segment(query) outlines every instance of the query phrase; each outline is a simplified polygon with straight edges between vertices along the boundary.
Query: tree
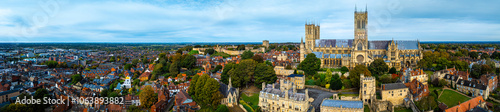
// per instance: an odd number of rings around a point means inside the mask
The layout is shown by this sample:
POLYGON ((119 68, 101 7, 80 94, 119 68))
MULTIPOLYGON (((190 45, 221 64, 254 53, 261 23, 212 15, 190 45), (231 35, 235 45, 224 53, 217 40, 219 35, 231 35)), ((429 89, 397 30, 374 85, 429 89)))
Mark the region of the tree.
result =
POLYGON ((306 58, 298 65, 298 69, 304 71, 306 75, 312 75, 316 74, 319 69, 320 69, 320 65, 321 65, 320 59, 317 58, 315 54, 311 53, 309 54, 308 54, 306 58))
POLYGON ((215 112, 229 112, 229 110, 227 106, 225 105, 219 105, 216 110, 215 112))
POLYGON ((363 74, 366 76, 371 76, 371 72, 369 71, 365 65, 358 65, 356 66, 351 71, 350 69, 350 73, 349 76, 348 76, 350 80, 352 85, 350 86, 357 88, 359 87, 360 81, 360 75, 363 74))
POLYGON ((196 90, 195 86, 197 85, 197 81, 199 77, 199 75, 194 75, 196 76, 192 76, 194 77, 192 78, 189 86, 188 89, 189 90, 188 93, 190 96, 194 96, 196 94, 196 90))
POLYGON ((131 64, 126 64, 124 67, 125 70, 129 70, 134 66, 131 64))
POLYGON ((341 68, 341 73, 343 74, 349 71, 349 69, 347 67, 343 66, 341 68))
POLYGON ((72 75, 71 77, 71 81, 74 85, 75 84, 81 81, 83 78, 80 74, 74 74, 76 75, 72 75))
POLYGON ((145 55, 144 58, 142 60, 143 64, 149 63, 148 59, 145 55))
POLYGON ((330 89, 334 90, 338 90, 341 89, 343 85, 339 75, 337 74, 333 75, 333 76, 330 81, 330 89))
POLYGON ((254 85, 258 87, 258 88, 262 88, 259 86, 262 86, 262 82, 266 82, 264 83, 269 84, 275 82, 277 79, 276 74, 273 67, 269 66, 268 66, 264 63, 258 63, 255 69, 255 81, 254 85))
POLYGON ((110 57, 109 61, 111 62, 115 62, 115 56, 111 56, 113 57, 110 57))
POLYGON ((175 62, 171 64, 169 70, 170 74, 175 75, 179 73, 179 69, 180 69, 178 62, 175 62))
POLYGON ((192 55, 186 55, 184 59, 183 59, 181 63, 182 67, 185 67, 189 69, 193 68, 196 64, 196 57, 192 55))
POLYGON ((241 56, 242 59, 249 59, 253 57, 254 55, 254 53, 249 50, 246 51, 245 50, 241 56))
POLYGON ((220 103, 222 96, 222 95, 219 90, 220 86, 220 84, 215 79, 211 78, 206 74, 204 74, 206 75, 201 77, 208 77, 208 78, 203 87, 203 92, 197 93, 198 94, 197 97, 200 97, 201 101, 197 101, 202 107, 206 107, 217 108, 217 107, 220 103))
POLYGON ((205 52, 205 54, 207 54, 211 55, 215 53, 215 50, 213 49, 206 49, 205 52))
POLYGON ((389 69, 387 64, 385 63, 383 59, 377 58, 379 59, 375 59, 368 67, 368 68, 373 75, 375 76, 379 76, 385 74, 388 70, 389 69))
POLYGON ((149 108, 155 103, 158 101, 157 97, 157 93, 156 95, 153 89, 150 85, 145 86, 142 90, 142 91, 139 95, 141 106, 144 108, 149 108))
MULTIPOLYGON (((32 97, 35 99, 39 99, 43 101, 44 98, 48 98, 52 96, 49 95, 49 93, 47 89, 45 89, 39 88, 41 89, 37 89, 34 96, 32 97)), ((33 110, 43 110, 51 105, 47 104, 33 104, 35 105, 31 105, 33 106, 33 110)))
POLYGON ((395 74, 397 71, 395 67, 391 67, 389 71, 390 74, 395 74))
POLYGON ((255 68, 257 64, 258 63, 251 59, 246 59, 244 60, 243 60, 233 69, 228 72, 229 76, 232 78, 232 82, 234 87, 241 87, 247 85, 254 78, 255 68))
POLYGON ((491 56, 486 53, 482 53, 481 58, 481 59, 485 59, 490 58, 490 57, 491 56))
POLYGON ((8 104, 10 105, 6 106, 5 110, 1 110, 3 111, 8 112, 24 112, 28 111, 25 109, 30 109, 27 105, 18 103, 11 103, 13 104, 8 104))
POLYGON ((479 54, 476 52, 469 52, 469 57, 470 57, 474 59, 478 58, 479 54))
POLYGON ((500 52, 496 51, 493 53, 492 54, 490 57, 490 58, 495 59, 500 59, 500 52))
POLYGON ((262 56, 260 55, 253 55, 255 56, 251 57, 253 60, 259 63, 265 62, 264 61, 264 60, 262 56))
POLYGON ((44 65, 46 65, 50 68, 54 68, 57 67, 58 63, 57 61, 48 61, 44 63, 46 64, 44 65))
POLYGON ((139 63, 139 59, 133 59, 132 61, 132 65, 134 66, 138 65, 136 64, 139 63))
POLYGON ((245 45, 241 44, 242 45, 238 45, 236 49, 237 50, 245 50, 245 45))
POLYGON ((228 73, 231 69, 235 68, 236 64, 234 63, 229 63, 225 65, 221 74, 221 82, 226 83, 224 84, 228 84, 229 75, 228 73))
POLYGON ((472 68, 471 72, 471 76, 475 78, 479 78, 481 74, 481 67, 482 69, 481 65, 477 64, 473 64, 471 70, 472 68))
POLYGON ((214 73, 220 70, 221 68, 222 70, 222 66, 221 65, 217 65, 213 70, 212 73, 214 73))
POLYGON ((481 64, 481 74, 478 74, 480 75, 476 78, 481 78, 479 77, 483 74, 494 73, 494 69, 488 65, 487 64, 483 64, 482 66, 481 64))
POLYGON ((199 77, 196 82, 196 85, 194 86, 195 90, 193 92, 195 93, 193 97, 193 101, 194 100, 199 103, 200 103, 202 102, 198 102, 201 101, 204 97, 208 97, 206 96, 198 96, 202 93, 205 92, 204 89, 205 82, 206 84, 208 79, 209 79, 209 76, 207 75, 203 75, 199 77))

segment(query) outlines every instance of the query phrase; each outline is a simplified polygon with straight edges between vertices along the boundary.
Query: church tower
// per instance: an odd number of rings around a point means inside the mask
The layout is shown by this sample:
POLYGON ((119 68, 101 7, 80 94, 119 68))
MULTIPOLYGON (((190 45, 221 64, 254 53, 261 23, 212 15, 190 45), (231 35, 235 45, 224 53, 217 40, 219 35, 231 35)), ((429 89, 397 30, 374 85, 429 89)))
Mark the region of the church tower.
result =
POLYGON ((367 62, 369 61, 368 56, 368 47, 367 28, 368 19, 367 14, 368 16, 367 10, 363 11, 358 11, 355 7, 354 16, 354 33, 353 48, 353 52, 351 52, 351 60, 355 60, 350 62, 352 66, 353 67, 357 65, 363 65, 367 66, 368 64, 367 62))
POLYGON ((367 29, 368 19, 367 15, 368 15, 366 8, 365 11, 357 11, 356 7, 355 9, 354 16, 354 36, 355 50, 363 50, 367 49, 368 44, 367 33, 367 29))
POLYGON ((305 39, 306 37, 305 50, 306 51, 305 54, 313 53, 312 52, 313 47, 314 49, 315 44, 315 40, 320 39, 320 26, 315 23, 311 22, 307 22, 305 25, 305 39))

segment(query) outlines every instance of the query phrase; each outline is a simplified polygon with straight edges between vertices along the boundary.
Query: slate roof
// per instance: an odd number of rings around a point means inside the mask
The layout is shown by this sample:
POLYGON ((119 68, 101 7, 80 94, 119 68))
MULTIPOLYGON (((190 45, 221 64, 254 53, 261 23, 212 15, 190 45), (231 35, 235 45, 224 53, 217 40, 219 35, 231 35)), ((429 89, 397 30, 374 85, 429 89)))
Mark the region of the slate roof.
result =
POLYGON ((329 46, 334 47, 352 47, 353 39, 318 39, 320 40, 316 40, 316 44, 315 47, 331 47, 329 46))
POLYGON ((394 40, 397 45, 399 50, 409 50, 416 49, 420 48, 418 46, 418 41, 414 40, 394 40))
POLYGON ((389 40, 385 41, 369 41, 368 44, 368 49, 387 49, 391 41, 389 40))
POLYGON ((228 86, 227 85, 220 82, 220 85, 219 90, 224 97, 224 98, 228 98, 226 97, 230 94, 228 93, 232 93, 235 94, 236 92, 236 88, 232 87, 228 90, 228 86))
POLYGON ((466 86, 472 88, 476 88, 482 90, 486 90, 487 87, 484 85, 480 83, 473 81, 472 81, 461 79, 460 78, 457 82, 458 85, 466 86))
POLYGON ((322 102, 321 106, 334 107, 341 108, 339 107, 346 108, 363 108, 363 102, 361 101, 354 101, 342 100, 338 100, 326 99, 322 102))
POLYGON ((383 86, 382 90, 391 90, 395 89, 408 88, 402 83, 390 83, 388 84, 382 84, 382 88, 383 86))
POLYGON ((291 74, 291 75, 286 76, 288 77, 303 77, 305 75, 295 74, 291 74))

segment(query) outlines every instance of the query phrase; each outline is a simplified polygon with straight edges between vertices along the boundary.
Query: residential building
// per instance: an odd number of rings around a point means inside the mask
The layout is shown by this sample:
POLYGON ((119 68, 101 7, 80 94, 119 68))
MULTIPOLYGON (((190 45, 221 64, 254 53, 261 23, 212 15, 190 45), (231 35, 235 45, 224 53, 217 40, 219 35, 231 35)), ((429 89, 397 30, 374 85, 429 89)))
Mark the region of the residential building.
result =
POLYGON ((270 111, 280 112, 284 111, 289 112, 304 112, 308 110, 310 106, 308 93, 308 89, 306 89, 304 93, 299 93, 295 88, 292 90, 288 90, 280 87, 279 85, 271 84, 266 85, 264 82, 262 85, 262 90, 260 91, 259 100, 258 106, 262 108, 260 110, 272 112, 270 111))
POLYGON ((408 94, 408 88, 402 83, 391 83, 387 84, 382 84, 382 88, 381 86, 382 92, 381 90, 382 101, 389 101, 394 105, 402 105, 404 102, 404 98, 406 98, 408 94))
POLYGON ((480 111, 473 111, 471 110, 478 109, 482 108, 483 110, 488 108, 486 106, 486 100, 485 102, 482 96, 478 96, 476 97, 471 99, 465 102, 461 103, 460 104, 453 107, 449 108, 443 111, 446 112, 482 112, 480 111))
POLYGON ((427 85, 428 81, 428 75, 421 69, 416 69, 414 70, 410 68, 406 68, 408 69, 405 69, 401 72, 403 73, 401 79, 403 82, 404 83, 408 83, 414 80, 415 79, 420 82, 421 82, 425 85, 427 85))
POLYGON ((305 89, 305 77, 304 75, 296 74, 292 74, 287 76, 283 78, 281 78, 279 79, 280 83, 280 88, 282 88, 286 90, 293 89, 291 88, 300 89, 305 89))
POLYGON ((294 73, 294 70, 292 69, 288 70, 287 68, 286 70, 284 66, 275 66, 274 69, 275 72, 277 77, 280 78, 285 77, 294 73))
POLYGON ((430 92, 428 88, 428 85, 426 85, 419 81, 416 80, 418 79, 413 79, 411 82, 407 83, 405 83, 405 86, 408 87, 410 98, 414 100, 414 101, 418 101, 424 97, 428 96, 430 92))

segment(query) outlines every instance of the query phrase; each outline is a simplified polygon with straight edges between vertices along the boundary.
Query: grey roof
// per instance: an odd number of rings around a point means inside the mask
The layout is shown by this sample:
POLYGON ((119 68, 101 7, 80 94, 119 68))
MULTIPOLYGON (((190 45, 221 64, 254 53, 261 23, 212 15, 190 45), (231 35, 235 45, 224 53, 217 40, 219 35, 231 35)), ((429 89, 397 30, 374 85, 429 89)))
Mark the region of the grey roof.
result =
POLYGON ((386 86, 385 87, 385 89, 383 88, 383 90, 390 90, 396 89, 407 88, 403 83, 391 83, 387 84, 382 84, 382 87, 386 86))
POLYGON ((228 90, 228 86, 226 84, 222 83, 220 83, 220 87, 219 90, 224 97, 224 98, 228 98, 227 97, 229 93, 233 93, 233 95, 236 91, 236 88, 232 87, 228 90))
POLYGON ((397 45, 399 50, 406 50, 419 49, 418 42, 419 41, 413 40, 395 40, 395 42, 397 45))
POLYGON ((481 90, 486 90, 487 87, 484 85, 480 83, 473 81, 466 80, 462 79, 460 79, 457 81, 457 85, 467 86, 467 87, 480 89, 481 90))
POLYGON ((336 107, 341 108, 339 107, 346 108, 363 108, 363 102, 361 101, 354 101, 342 100, 338 100, 326 99, 322 102, 321 106, 336 107))
POLYGON ((387 40, 388 41, 369 41, 368 44, 368 49, 387 49, 391 41, 387 40))
POLYGON ((353 39, 318 39, 320 40, 316 40, 316 44, 315 47, 331 47, 329 46, 334 47, 352 47, 353 39))

